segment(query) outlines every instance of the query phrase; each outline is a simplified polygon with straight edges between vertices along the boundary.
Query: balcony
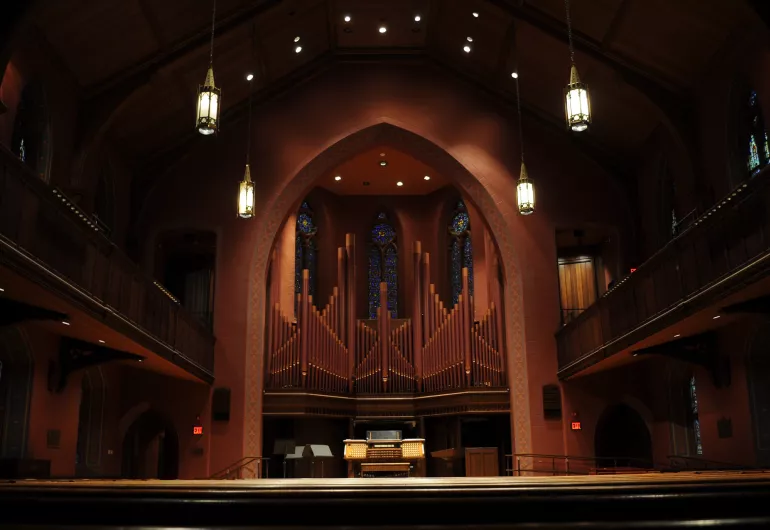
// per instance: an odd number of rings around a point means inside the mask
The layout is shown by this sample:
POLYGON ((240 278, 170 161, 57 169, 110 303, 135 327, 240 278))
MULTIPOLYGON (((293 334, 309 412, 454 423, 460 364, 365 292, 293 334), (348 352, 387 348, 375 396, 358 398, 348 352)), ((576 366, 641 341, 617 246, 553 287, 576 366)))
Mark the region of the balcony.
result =
POLYGON ((144 353, 148 350, 199 379, 213 382, 214 338, 210 330, 191 316, 165 291, 148 277, 100 231, 93 221, 59 192, 42 181, 8 150, 0 145, 0 269, 6 289, 5 296, 68 313, 84 313, 83 318, 117 331, 144 353))
POLYGON ((768 294, 755 287, 765 287, 761 281, 770 271, 770 209, 770 173, 767 169, 737 188, 712 208, 696 219, 676 237, 591 306, 560 329, 556 334, 560 379, 568 378, 648 338, 674 324, 713 306, 722 306, 751 291, 754 296, 768 294))

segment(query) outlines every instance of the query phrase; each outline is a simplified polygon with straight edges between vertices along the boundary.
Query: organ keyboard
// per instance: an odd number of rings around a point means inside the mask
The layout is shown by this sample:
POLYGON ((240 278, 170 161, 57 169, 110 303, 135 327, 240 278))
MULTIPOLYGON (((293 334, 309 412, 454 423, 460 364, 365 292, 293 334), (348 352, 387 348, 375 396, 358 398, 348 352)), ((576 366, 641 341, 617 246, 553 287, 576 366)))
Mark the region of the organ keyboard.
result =
POLYGON ((410 475, 410 469, 413 464, 425 458, 424 447, 424 439, 401 439, 401 431, 367 431, 367 439, 350 439, 344 440, 344 458, 351 463, 358 464, 359 472, 353 474, 362 477, 385 476, 397 476, 402 477, 410 475))

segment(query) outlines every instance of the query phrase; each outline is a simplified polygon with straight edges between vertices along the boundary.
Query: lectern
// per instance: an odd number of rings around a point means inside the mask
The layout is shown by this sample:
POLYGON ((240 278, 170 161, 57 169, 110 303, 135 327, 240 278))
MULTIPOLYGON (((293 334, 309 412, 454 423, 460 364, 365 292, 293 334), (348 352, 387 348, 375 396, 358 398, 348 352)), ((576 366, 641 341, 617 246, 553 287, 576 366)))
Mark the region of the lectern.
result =
POLYGON ((286 461, 287 455, 293 454, 295 450, 296 445, 294 440, 282 440, 275 440, 273 454, 283 456, 283 460, 282 464, 283 468, 283 478, 287 478, 286 465, 286 461))

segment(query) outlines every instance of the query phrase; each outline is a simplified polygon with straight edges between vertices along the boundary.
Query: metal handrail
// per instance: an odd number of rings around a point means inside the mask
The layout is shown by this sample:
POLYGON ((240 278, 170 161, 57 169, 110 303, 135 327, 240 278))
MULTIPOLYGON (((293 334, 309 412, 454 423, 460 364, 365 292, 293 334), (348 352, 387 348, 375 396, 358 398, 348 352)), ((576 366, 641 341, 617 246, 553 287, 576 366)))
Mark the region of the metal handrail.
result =
POLYGON ((229 466, 210 476, 209 480, 218 480, 243 479, 243 470, 255 462, 257 463, 253 478, 260 478, 264 469, 265 478, 269 478, 269 466, 263 466, 263 462, 269 462, 269 457, 251 456, 247 456, 235 462, 229 466))
POLYGON ((505 455, 507 461, 506 472, 510 475, 522 476, 523 473, 535 473, 557 475, 587 475, 594 472, 623 469, 621 470, 641 472, 662 471, 661 467, 656 465, 651 461, 630 457, 601 457, 566 455, 560 455, 529 453, 517 453, 505 455), (550 469, 522 467, 522 460, 528 458, 550 460, 550 469), (584 464, 588 463, 595 464, 587 469, 579 465, 576 469, 575 464, 584 464), (639 465, 618 466, 618 463, 634 463, 639 465), (605 462, 612 465, 599 466, 605 462), (557 460, 564 465, 557 466, 557 460))
POLYGON ((766 468, 755 466, 705 459, 704 458, 687 455, 668 455, 667 458, 672 468, 678 467, 672 463, 678 459, 685 463, 684 469, 700 469, 723 470, 766 470, 766 468), (702 464, 703 466, 699 468, 690 468, 688 463, 693 463, 702 464))

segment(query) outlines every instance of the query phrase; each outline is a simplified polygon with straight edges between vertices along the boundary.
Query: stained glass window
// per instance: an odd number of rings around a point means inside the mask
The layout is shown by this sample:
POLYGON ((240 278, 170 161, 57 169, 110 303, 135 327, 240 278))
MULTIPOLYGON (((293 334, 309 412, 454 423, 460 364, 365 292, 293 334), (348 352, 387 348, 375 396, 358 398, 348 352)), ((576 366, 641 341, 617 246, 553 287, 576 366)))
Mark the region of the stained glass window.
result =
POLYGON ((755 91, 752 91, 749 96, 748 101, 747 115, 748 119, 747 160, 747 164, 749 172, 752 176, 756 175, 770 160, 770 147, 762 113, 762 109, 755 91))
POLYGON ((450 236, 450 257, 449 261, 450 267, 451 299, 453 305, 457 303, 462 292, 462 268, 468 268, 469 292, 473 296, 473 257, 470 221, 464 202, 460 200, 457 205, 450 221, 448 229, 450 236))
POLYGON ((397 318, 398 310, 397 306, 398 294, 398 255, 396 241, 396 231, 388 221, 385 212, 377 215, 377 222, 371 232, 371 244, 369 252, 368 285, 368 300, 369 318, 373 319, 377 318, 377 310, 380 305, 380 283, 384 281, 388 286, 387 308, 393 318, 397 318))
POLYGON ((295 234, 295 292, 300 293, 302 289, 302 271, 306 268, 309 272, 309 294, 314 296, 315 292, 316 264, 316 250, 314 237, 318 231, 313 219, 313 212, 307 202, 303 202, 298 213, 297 218, 295 234))
POLYGON ((11 146, 12 150, 19 158, 23 162, 42 179, 47 181, 50 152, 50 122, 43 85, 35 81, 26 85, 23 90, 16 111, 11 146))
POLYGON ((689 384, 690 404, 692 421, 696 454, 702 456, 703 452, 699 420, 698 402, 697 398, 695 377, 691 376, 689 384))

